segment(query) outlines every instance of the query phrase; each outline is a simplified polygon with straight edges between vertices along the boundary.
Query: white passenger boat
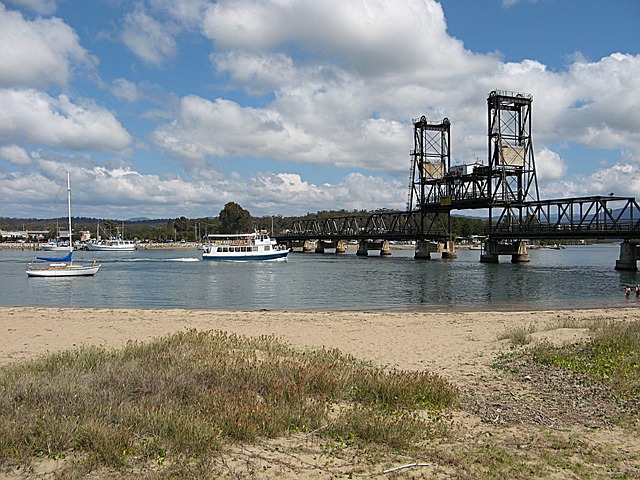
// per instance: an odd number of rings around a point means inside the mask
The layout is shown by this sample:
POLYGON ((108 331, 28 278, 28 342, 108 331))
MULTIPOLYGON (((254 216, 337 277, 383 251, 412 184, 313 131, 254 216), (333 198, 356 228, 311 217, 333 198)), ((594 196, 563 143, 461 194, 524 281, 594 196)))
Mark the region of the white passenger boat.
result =
MULTIPOLYGON (((26 274, 30 277, 57 277, 80 276, 91 276, 96 274, 101 266, 94 261, 91 265, 85 265, 73 262, 72 258, 73 252, 73 247, 70 241, 67 248, 69 252, 65 257, 44 257, 36 256, 36 260, 40 260, 44 262, 51 262, 47 264, 36 262, 28 263, 26 270, 26 274)), ((72 230, 71 217, 71 194, 69 173, 67 173, 68 232, 71 234, 72 230)))
POLYGON ((203 260, 236 261, 264 261, 285 260, 290 251, 286 246, 277 244, 276 240, 271 239, 269 235, 263 231, 257 231, 253 233, 230 235, 213 235, 211 234, 207 236, 208 243, 204 245, 203 254, 203 260))

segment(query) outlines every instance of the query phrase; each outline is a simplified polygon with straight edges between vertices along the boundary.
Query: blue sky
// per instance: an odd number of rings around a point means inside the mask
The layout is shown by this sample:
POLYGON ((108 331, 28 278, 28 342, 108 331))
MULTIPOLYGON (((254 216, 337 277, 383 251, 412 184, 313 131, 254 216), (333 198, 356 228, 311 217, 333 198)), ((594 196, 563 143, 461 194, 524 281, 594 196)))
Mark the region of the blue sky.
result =
POLYGON ((49 218, 64 215, 65 170, 71 172, 74 215, 124 219, 135 217, 216 216, 227 201, 235 201, 255 215, 292 215, 328 209, 405 208, 412 146, 412 118, 451 119, 453 163, 486 161, 486 96, 495 89, 533 94, 533 140, 541 195, 545 198, 609 194, 636 196, 640 191, 640 1, 624 0, 603 3, 595 0, 347 0, 222 0, 8 0, 0 3, 0 109, 0 216, 49 218))

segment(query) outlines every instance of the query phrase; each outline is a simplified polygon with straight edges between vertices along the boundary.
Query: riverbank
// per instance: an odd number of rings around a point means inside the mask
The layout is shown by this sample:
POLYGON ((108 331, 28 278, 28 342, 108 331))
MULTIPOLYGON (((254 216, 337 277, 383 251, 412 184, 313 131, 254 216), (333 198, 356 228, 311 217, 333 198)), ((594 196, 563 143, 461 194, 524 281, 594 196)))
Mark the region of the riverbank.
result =
MULTIPOLYGON (((174 249, 189 250, 193 250, 197 249, 198 244, 193 242, 176 242, 172 243, 141 243, 137 244, 137 249, 148 250, 153 250, 160 249, 169 250, 174 249)), ((0 244, 0 249, 7 250, 27 250, 42 251, 40 244, 27 242, 23 243, 18 243, 4 242, 0 244)))
MULTIPOLYGON (((571 462, 594 462, 594 458, 582 459, 583 452, 596 452, 600 463, 581 467, 583 478, 600 478, 604 471, 632 477, 640 473, 640 444, 636 433, 612 424, 580 406, 580 399, 574 399, 574 407, 559 407, 552 396, 542 390, 542 378, 534 374, 514 376, 494 367, 497 358, 516 351, 505 332, 521 330, 531 332, 532 342, 545 340, 556 344, 581 341, 590 335, 587 324, 594 321, 640 322, 640 310, 632 308, 616 309, 506 312, 407 313, 363 312, 212 311, 174 309, 129 309, 2 307, 0 311, 0 328, 4 335, 0 347, 0 365, 82 345, 123 346, 129 341, 145 341, 188 329, 217 330, 248 336, 273 335, 299 348, 333 348, 379 365, 405 370, 427 371, 441 375, 457 385, 462 393, 461 405, 451 416, 451 434, 435 442, 424 451, 425 458, 404 459, 407 463, 429 463, 408 471, 405 478, 464 478, 466 463, 487 462, 486 451, 517 459, 523 455, 531 462, 549 462, 548 469, 553 478, 575 478, 571 462), (560 466, 547 457, 551 445, 566 458, 560 466)), ((328 478, 326 468, 318 465, 327 460, 322 442, 307 435, 293 437, 233 450, 226 459, 230 476, 246 474, 247 465, 267 469, 263 478, 328 478)), ((366 466, 367 478, 389 478, 382 474, 383 467, 403 459, 386 453, 375 464, 366 466)))

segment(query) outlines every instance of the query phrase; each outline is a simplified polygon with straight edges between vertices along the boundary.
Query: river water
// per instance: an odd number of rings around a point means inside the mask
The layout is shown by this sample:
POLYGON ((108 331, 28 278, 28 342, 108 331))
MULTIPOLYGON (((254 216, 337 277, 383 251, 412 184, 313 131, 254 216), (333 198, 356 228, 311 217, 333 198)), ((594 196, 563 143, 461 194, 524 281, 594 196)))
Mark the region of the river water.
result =
POLYGON ((636 272, 618 272, 614 268, 619 252, 619 244, 570 246, 562 250, 540 249, 530 251, 531 263, 511 265, 509 256, 500 256, 500 265, 479 263, 480 250, 459 250, 457 260, 444 260, 436 253, 431 260, 414 260, 412 250, 393 250, 391 257, 381 257, 374 251, 367 257, 358 257, 353 250, 344 255, 292 252, 286 262, 269 262, 241 263, 202 261, 201 252, 196 250, 138 250, 134 252, 74 252, 74 261, 98 260, 103 266, 95 277, 29 278, 25 273, 25 264, 33 259, 34 251, 0 250, 0 306, 43 306, 284 310, 442 311, 619 307, 640 305, 640 299, 624 297, 624 286, 640 284, 640 274, 636 272))

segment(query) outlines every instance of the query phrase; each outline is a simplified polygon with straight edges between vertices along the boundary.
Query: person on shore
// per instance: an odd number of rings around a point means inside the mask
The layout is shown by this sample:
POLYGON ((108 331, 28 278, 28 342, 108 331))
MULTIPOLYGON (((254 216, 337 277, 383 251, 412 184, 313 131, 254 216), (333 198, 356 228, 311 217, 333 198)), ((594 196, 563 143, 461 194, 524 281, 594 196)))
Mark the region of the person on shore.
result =
POLYGON ((640 298, 640 284, 637 284, 635 288, 635 290, 636 298, 640 298))

